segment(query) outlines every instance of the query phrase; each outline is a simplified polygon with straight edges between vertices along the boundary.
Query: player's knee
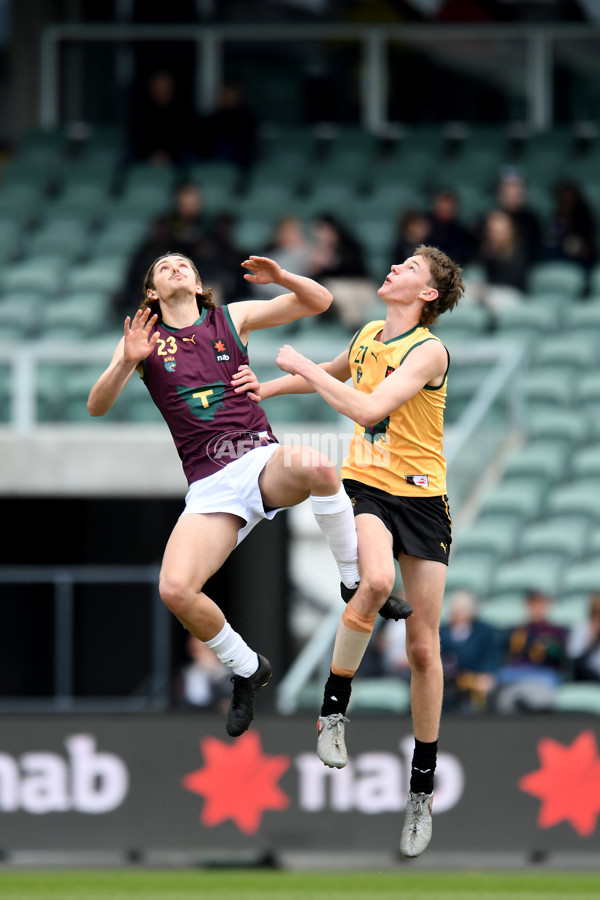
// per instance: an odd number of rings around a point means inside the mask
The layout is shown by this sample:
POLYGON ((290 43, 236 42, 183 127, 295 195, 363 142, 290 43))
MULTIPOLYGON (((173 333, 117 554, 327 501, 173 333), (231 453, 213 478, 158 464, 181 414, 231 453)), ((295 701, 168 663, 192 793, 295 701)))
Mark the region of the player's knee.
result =
POLYGON ((310 485, 311 493, 323 494, 334 493, 340 488, 340 480, 336 469, 332 462, 325 456, 319 454, 315 456, 310 469, 310 485))
POLYGON ((411 641, 410 649, 408 652, 411 668, 422 673, 430 671, 433 667, 440 664, 440 655, 439 646, 432 641, 424 640, 411 641))
POLYGON ((192 599, 192 593, 187 585, 180 579, 166 575, 161 575, 159 583, 159 593, 163 602, 176 617, 186 613, 192 599))
POLYGON ((395 573, 387 573, 381 570, 376 572, 361 576, 361 584, 371 597, 378 608, 385 602, 392 591, 395 578, 395 573))

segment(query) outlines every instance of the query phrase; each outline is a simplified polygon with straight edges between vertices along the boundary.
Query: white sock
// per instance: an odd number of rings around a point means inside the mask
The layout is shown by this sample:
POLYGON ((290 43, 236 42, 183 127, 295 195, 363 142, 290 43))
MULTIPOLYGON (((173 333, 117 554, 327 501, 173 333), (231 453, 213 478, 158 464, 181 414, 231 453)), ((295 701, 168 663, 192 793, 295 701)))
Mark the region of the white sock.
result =
POLYGON ((215 637, 204 643, 213 650, 221 661, 233 670, 234 674, 244 677, 248 677, 256 672, 258 668, 258 658, 256 652, 252 650, 238 633, 233 630, 226 620, 223 628, 215 637))
POLYGON ((357 539, 352 504, 343 486, 336 495, 322 496, 311 495, 310 500, 312 510, 316 520, 328 543, 339 569, 341 580, 349 589, 359 582, 357 539))

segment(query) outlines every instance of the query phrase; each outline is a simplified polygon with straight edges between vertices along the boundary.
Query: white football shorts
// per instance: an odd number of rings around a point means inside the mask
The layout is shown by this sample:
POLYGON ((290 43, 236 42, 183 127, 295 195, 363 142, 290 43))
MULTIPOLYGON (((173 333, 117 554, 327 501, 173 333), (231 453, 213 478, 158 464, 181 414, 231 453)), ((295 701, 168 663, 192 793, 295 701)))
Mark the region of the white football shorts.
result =
POLYGON ((222 512, 235 514, 247 523, 239 530, 236 547, 262 519, 272 520, 280 509, 265 511, 259 486, 259 478, 261 473, 271 456, 281 448, 279 443, 271 443, 265 446, 254 448, 216 472, 191 484, 186 496, 185 505, 182 515, 189 514, 222 512))

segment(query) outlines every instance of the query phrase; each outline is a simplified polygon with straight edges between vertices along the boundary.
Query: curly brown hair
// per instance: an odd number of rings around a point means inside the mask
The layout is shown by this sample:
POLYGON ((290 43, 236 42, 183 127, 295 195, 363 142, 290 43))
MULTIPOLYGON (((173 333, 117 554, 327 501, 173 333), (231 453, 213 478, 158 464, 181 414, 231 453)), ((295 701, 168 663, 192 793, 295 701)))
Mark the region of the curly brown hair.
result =
MULTIPOLYGON (((148 290, 155 290, 154 277, 154 273, 158 262, 166 257, 173 256, 178 256, 185 260, 190 266, 195 276, 198 283, 202 282, 197 268, 191 259, 184 255, 173 251, 169 251, 156 258, 150 266, 144 278, 143 285, 143 301, 141 304, 141 310, 149 309, 158 315, 158 322, 162 321, 162 316, 158 299, 148 298, 148 290)), ((197 295, 198 312, 200 312, 204 309, 216 309, 216 304, 213 298, 213 292, 212 287, 197 295)))
POLYGON ((422 244, 416 248, 414 255, 423 257, 427 260, 431 275, 431 286, 438 290, 438 297, 434 300, 423 304, 420 320, 420 325, 427 326, 434 324, 440 315, 448 310, 453 309, 464 294, 464 286, 461 267, 455 263, 442 251, 435 247, 422 244))

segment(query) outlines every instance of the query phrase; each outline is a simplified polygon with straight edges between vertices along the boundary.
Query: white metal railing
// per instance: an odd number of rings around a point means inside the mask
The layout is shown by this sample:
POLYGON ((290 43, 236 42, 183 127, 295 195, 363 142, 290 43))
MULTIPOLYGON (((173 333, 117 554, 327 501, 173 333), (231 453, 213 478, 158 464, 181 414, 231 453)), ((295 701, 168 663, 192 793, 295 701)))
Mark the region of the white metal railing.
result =
MULTIPOLYGON (((264 42, 341 41, 354 42, 359 46, 362 62, 360 77, 361 87, 361 121, 365 128, 376 133, 384 133, 388 124, 387 106, 390 89, 386 61, 390 45, 394 42, 425 49, 432 54, 455 47, 465 56, 467 45, 476 50, 490 40, 516 42, 522 62, 523 76, 514 82, 526 99, 527 123, 533 130, 543 130, 552 124, 553 108, 553 72, 557 41, 583 42, 600 38, 600 26, 590 24, 524 25, 406 25, 387 23, 383 25, 352 24, 314 25, 223 24, 219 25, 170 24, 79 24, 61 23, 48 26, 42 32, 40 54, 40 123, 44 128, 61 125, 60 96, 61 45, 67 43, 161 41, 196 43, 196 104, 205 112, 213 108, 223 69, 224 48, 228 42, 264 42)), ((501 66, 500 77, 508 77, 510 66, 501 66)))

